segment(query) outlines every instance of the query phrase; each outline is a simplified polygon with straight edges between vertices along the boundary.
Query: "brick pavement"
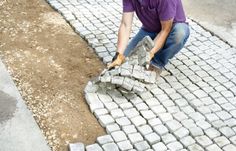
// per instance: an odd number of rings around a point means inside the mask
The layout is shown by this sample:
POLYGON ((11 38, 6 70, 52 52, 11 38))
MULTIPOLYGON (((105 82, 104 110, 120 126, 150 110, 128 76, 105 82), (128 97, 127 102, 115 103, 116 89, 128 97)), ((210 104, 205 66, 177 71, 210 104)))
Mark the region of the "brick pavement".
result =
MULTIPOLYGON (((138 150, 156 151, 173 150, 183 150, 196 151, 201 150, 214 151, 218 150, 231 151, 236 151, 236 61, 236 49, 231 47, 220 39, 204 29, 192 20, 189 20, 191 31, 191 35, 186 45, 175 58, 171 60, 160 77, 155 84, 149 84, 145 85, 145 91, 139 92, 131 91, 127 92, 117 86, 112 85, 106 86, 89 82, 85 90, 86 99, 92 111, 107 132, 106 136, 97 137, 97 143, 86 146, 82 144, 72 144, 74 150, 84 150, 93 151, 138 150)), ((95 51, 98 56, 105 63, 110 62, 116 50, 117 34, 120 22, 122 8, 120 0, 48 0, 49 4, 60 13, 61 13, 68 22, 80 36, 84 38, 95 51)), ((139 21, 135 17, 131 37, 133 37, 141 25, 139 21)))

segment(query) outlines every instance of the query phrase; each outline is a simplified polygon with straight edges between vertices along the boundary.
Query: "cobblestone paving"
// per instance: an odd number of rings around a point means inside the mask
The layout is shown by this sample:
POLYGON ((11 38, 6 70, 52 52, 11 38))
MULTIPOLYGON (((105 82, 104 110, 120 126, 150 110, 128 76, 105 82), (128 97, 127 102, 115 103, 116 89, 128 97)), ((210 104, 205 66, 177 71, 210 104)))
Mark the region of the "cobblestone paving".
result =
MULTIPOLYGON (((199 150, 216 151, 220 150, 229 151, 236 151, 236 61, 236 49, 231 47, 227 44, 204 29, 193 21, 189 20, 191 28, 191 35, 186 45, 176 57, 172 59, 156 83, 145 86, 147 90, 141 93, 136 93, 131 91, 128 93, 117 87, 94 84, 90 81, 85 90, 86 99, 91 110, 101 124, 107 130, 107 135, 98 137, 96 143, 91 145, 85 146, 80 143, 71 145, 72 150, 103 151, 130 150, 151 151, 180 150, 201 151, 199 150)), ((117 34, 120 22, 122 9, 121 0, 48 0, 49 4, 65 17, 78 34, 82 36, 95 51, 100 58, 106 63, 110 62, 116 50, 117 34)), ((139 21, 135 18, 131 38, 135 34, 141 25, 139 21)))

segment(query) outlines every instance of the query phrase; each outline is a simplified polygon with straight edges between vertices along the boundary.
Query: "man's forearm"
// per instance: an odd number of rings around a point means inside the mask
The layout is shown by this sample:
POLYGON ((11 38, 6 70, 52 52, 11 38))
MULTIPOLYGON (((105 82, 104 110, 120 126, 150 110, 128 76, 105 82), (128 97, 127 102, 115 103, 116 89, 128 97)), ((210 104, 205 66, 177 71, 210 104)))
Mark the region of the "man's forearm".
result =
POLYGON ((161 31, 156 37, 154 40, 154 46, 152 50, 150 51, 154 54, 157 53, 164 45, 167 38, 169 34, 169 32, 167 31, 161 31))
POLYGON ((120 54, 124 54, 125 49, 128 44, 130 34, 131 30, 131 27, 127 27, 125 24, 121 24, 120 27, 118 34, 118 41, 117 50, 120 54))

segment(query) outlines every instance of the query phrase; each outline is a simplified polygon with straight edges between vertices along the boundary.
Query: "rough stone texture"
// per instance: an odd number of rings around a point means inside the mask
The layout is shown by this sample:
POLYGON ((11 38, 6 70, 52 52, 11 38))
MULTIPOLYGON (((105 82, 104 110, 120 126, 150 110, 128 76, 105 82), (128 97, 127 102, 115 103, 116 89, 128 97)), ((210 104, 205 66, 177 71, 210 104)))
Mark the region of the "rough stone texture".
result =
MULTIPOLYGON (((99 77, 89 82, 85 89, 85 97, 89 107, 106 131, 115 140, 112 143, 110 139, 104 139, 98 138, 99 145, 102 145, 103 150, 122 150, 131 149, 131 145, 137 149, 162 150, 172 149, 177 145, 179 149, 184 148, 191 151, 204 150, 236 150, 234 145, 236 136, 235 129, 236 105, 235 101, 236 79, 236 67, 235 63, 236 57, 236 49, 231 47, 227 44, 208 32, 192 20, 188 20, 190 26, 191 34, 185 46, 169 63, 158 79, 155 73, 146 70, 148 57, 148 52, 153 46, 153 41, 147 37, 136 46, 135 50, 121 66, 109 71, 105 70, 101 73, 99 77), (163 140, 164 136, 170 136, 163 140), (176 139, 167 139, 172 137, 176 139)), ((122 10, 122 6, 120 0, 54 0, 47 0, 50 5, 62 15, 81 37, 85 38, 98 56, 106 63, 110 62, 115 53, 117 40, 117 34, 120 22, 122 10), (79 22, 79 26, 73 22, 79 22)), ((135 35, 142 24, 134 16, 133 30, 131 34, 131 38, 135 35)))

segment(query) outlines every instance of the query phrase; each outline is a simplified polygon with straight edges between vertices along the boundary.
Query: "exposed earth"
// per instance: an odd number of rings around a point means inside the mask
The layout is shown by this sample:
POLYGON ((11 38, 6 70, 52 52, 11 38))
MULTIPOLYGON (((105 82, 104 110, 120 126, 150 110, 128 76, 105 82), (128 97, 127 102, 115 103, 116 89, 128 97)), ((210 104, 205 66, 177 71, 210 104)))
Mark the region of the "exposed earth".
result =
POLYGON ((58 150, 62 151, 67 150, 68 143, 71 143, 80 141, 86 144, 90 144, 94 143, 97 137, 106 134, 104 130, 98 123, 96 119, 89 110, 84 98, 84 87, 91 78, 96 76, 103 70, 104 66, 95 54, 92 49, 88 47, 86 42, 78 36, 68 24, 64 20, 61 15, 56 12, 43 0, 2 0, 0 4, 0 56, 2 60, 7 67, 28 107, 33 113, 34 118, 42 130, 49 144, 54 151, 58 150))

